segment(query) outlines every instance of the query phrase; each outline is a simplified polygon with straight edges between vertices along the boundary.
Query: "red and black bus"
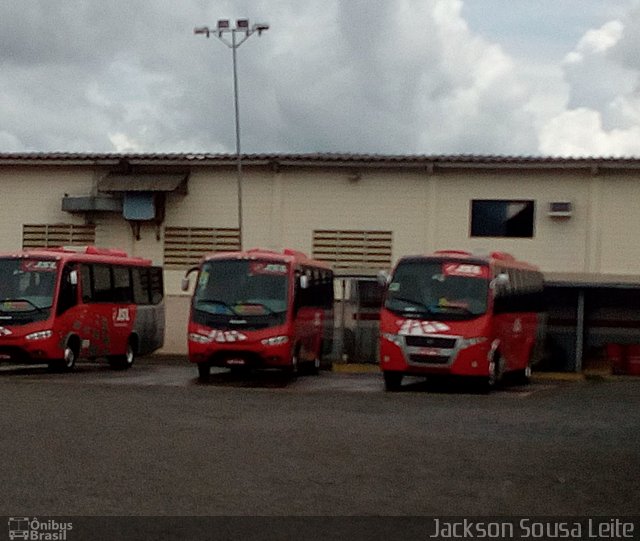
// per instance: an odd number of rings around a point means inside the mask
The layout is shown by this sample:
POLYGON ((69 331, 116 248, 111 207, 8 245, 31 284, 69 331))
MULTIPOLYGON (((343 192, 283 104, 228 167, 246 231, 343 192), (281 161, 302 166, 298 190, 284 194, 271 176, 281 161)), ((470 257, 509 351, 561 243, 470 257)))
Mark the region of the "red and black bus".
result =
POLYGON ((396 390, 400 387, 403 376, 472 376, 488 390, 508 372, 527 382, 530 375, 534 351, 544 329, 543 276, 537 268, 502 252, 494 252, 486 256, 479 256, 469 252, 450 250, 424 255, 402 257, 398 262, 388 282, 380 319, 380 365, 387 390, 396 390))
POLYGON ((52 368, 71 371, 79 358, 106 358, 113 367, 130 368, 136 356, 150 353, 163 346, 165 323, 163 279, 162 268, 152 265, 150 260, 127 256, 123 251, 88 246, 71 248, 47 248, 0 254, 0 362, 27 363, 47 363, 52 368))
POLYGON ((278 368, 295 375, 302 366, 312 373, 317 373, 323 352, 331 348, 333 321, 333 271, 325 263, 307 258, 303 253, 288 249, 280 252, 258 249, 244 251, 210 254, 203 258, 198 267, 189 270, 183 282, 183 291, 189 288, 188 273, 197 272, 197 279, 193 293, 188 331, 189 360, 197 365, 200 379, 208 379, 211 366, 235 369, 258 368, 278 368))

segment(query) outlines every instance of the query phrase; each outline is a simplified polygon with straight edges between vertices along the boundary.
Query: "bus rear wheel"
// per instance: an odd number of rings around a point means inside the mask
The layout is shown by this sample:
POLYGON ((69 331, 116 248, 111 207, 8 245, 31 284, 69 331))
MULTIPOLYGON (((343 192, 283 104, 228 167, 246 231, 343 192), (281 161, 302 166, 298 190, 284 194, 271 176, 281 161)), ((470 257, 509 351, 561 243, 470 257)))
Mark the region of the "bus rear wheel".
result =
POLYGON ((527 365, 524 369, 516 371, 513 376, 514 382, 518 385, 529 385, 531 382, 531 373, 532 373, 530 365, 527 365))
POLYGON ((403 377, 403 373, 396 371, 384 371, 383 375, 385 386, 385 391, 396 392, 400 390, 403 377))
POLYGON ((115 369, 128 369, 134 364, 135 358, 135 349, 134 345, 130 339, 127 344, 127 349, 123 355, 110 356, 108 360, 111 367, 115 369))
POLYGON ((319 375, 321 363, 320 355, 317 355, 314 360, 310 363, 309 368, 309 374, 315 376, 319 375))

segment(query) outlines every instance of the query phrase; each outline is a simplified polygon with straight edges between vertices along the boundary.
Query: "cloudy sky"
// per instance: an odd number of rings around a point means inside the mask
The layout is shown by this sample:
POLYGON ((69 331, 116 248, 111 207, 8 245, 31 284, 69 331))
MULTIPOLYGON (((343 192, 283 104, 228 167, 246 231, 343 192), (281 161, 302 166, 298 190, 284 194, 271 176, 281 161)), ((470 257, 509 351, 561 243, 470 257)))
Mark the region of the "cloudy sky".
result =
POLYGON ((640 0, 261 0, 5 0, 0 5, 0 152, 235 152, 232 63, 231 50, 214 37, 194 36, 193 28, 202 25, 215 26, 218 19, 247 17, 253 22, 268 22, 271 28, 261 36, 253 35, 237 49, 242 150, 248 153, 295 153, 318 152, 404 154, 478 154, 580 156, 640 156, 640 0))

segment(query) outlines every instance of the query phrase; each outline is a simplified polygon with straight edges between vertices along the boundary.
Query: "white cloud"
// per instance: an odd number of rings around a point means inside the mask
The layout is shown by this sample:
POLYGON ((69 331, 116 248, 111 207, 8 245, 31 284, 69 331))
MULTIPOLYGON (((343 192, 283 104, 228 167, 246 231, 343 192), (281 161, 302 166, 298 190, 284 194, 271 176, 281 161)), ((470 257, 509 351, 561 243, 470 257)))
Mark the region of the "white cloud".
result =
POLYGON ((565 59, 564 71, 569 90, 564 110, 546 119, 539 131, 539 148, 543 154, 581 156, 640 156, 640 96, 639 92, 640 66, 627 61, 629 47, 636 47, 635 38, 627 39, 640 31, 640 11, 633 9, 623 21, 616 20, 605 23, 600 28, 588 30, 565 59))
POLYGON ((619 157, 640 156, 640 123, 625 129, 616 128, 608 130, 603 129, 601 114, 597 111, 584 108, 573 109, 555 117, 540 131, 540 147, 544 154, 563 156, 612 156, 619 157))
MULTIPOLYGON (((235 144, 231 51, 213 37, 193 36, 194 26, 215 25, 216 18, 249 16, 252 21, 265 20, 272 28, 261 37, 252 37, 237 51, 242 148, 246 152, 333 152, 523 154, 591 151, 625 145, 619 140, 631 136, 638 121, 638 17, 616 14, 617 19, 584 32, 562 64, 532 57, 513 56, 488 33, 477 34, 464 19, 463 0, 327 0, 321 3, 302 3, 291 0, 221 0, 212 7, 202 0, 183 0, 177 12, 172 0, 133 0, 125 6, 93 0, 57 0, 55 7, 37 0, 22 0, 19 7, 10 1, 0 5, 0 126, 0 151, 18 148, 47 151, 234 152, 235 144), (584 141, 600 141, 600 148, 584 141)), ((509 40, 546 39, 562 25, 556 20, 550 28, 523 31, 534 10, 513 4, 508 20, 521 26, 503 29, 509 40)), ((499 28, 501 13, 489 12, 494 28, 499 28)), ((586 0, 593 15, 598 0, 586 0)), ((571 16, 572 9, 559 9, 559 16, 571 16)), ((556 52, 562 42, 562 35, 553 41, 556 52)), ((572 36, 579 23, 571 19, 572 36)), ((517 51, 533 51, 531 44, 517 51)))
POLYGON ((127 153, 137 153, 143 150, 142 146, 137 142, 131 139, 127 134, 121 133, 115 133, 109 135, 109 139, 113 146, 116 152, 127 153))
POLYGON ((592 29, 586 32, 577 45, 576 49, 567 55, 566 60, 567 63, 575 63, 584 60, 585 55, 590 55, 603 53, 618 43, 622 36, 624 27, 620 21, 616 20, 605 23, 600 29, 592 29))

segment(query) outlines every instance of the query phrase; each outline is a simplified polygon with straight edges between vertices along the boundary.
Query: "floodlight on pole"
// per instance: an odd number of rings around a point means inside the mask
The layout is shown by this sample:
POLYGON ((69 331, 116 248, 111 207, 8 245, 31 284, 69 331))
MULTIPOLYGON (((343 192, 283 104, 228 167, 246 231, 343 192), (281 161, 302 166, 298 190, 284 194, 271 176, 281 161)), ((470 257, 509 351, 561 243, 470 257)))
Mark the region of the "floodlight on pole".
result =
POLYGON ((232 50, 233 77, 235 124, 236 149, 237 191, 238 219, 239 241, 241 250, 243 246, 243 225, 242 188, 243 180, 239 109, 237 65, 237 57, 236 50, 241 45, 252 35, 256 32, 259 36, 265 31, 269 29, 269 25, 265 23, 256 23, 251 26, 248 18, 236 19, 236 25, 232 28, 229 19, 219 19, 215 28, 211 29, 206 26, 194 28, 194 35, 205 35, 208 39, 212 34, 232 50), (231 34, 231 40, 227 39, 226 34, 231 34), (236 38, 239 33, 240 39, 236 38))

